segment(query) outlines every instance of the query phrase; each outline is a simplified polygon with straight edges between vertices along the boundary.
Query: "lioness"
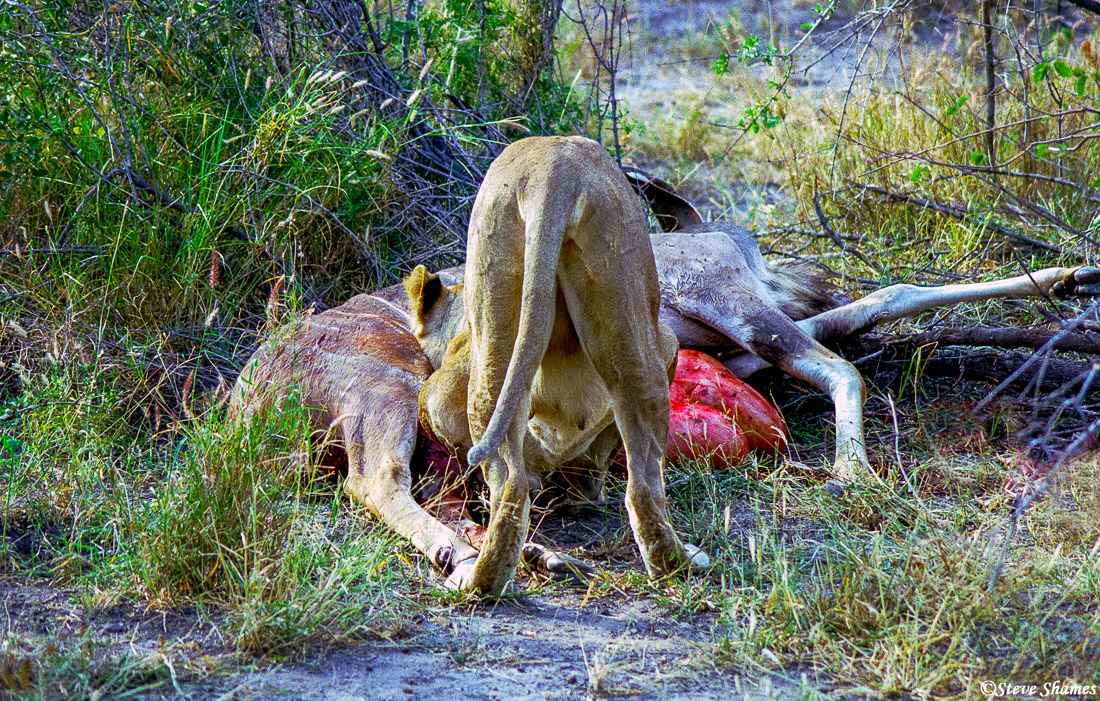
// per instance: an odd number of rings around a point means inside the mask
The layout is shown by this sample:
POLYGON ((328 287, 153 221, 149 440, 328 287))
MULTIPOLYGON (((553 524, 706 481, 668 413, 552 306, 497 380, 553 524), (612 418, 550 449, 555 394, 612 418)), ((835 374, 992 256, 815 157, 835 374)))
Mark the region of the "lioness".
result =
POLYGON ((464 290, 457 295, 420 269, 406 282, 414 310, 414 331, 438 370, 425 383, 420 400, 422 423, 453 449, 468 448, 468 464, 481 467, 490 491, 490 521, 481 553, 456 563, 448 584, 487 595, 498 595, 512 579, 528 527, 531 479, 583 454, 612 423, 622 437, 627 459, 627 512, 647 570, 654 577, 705 564, 705 554, 680 542, 669 523, 662 474, 669 419, 668 386, 677 348, 676 336, 659 319, 660 293, 643 210, 627 179, 598 143, 579 137, 533 137, 510 144, 492 164, 475 200, 469 225, 464 290))
MULTIPOLYGON (((477 551, 470 542, 416 501, 412 460, 418 445, 417 403, 421 387, 433 368, 410 329, 409 314, 383 298, 360 294, 339 307, 314 315, 306 314, 259 348, 245 365, 230 397, 229 413, 246 420, 256 413, 278 411, 293 391, 306 409, 311 430, 325 456, 348 466, 344 488, 352 498, 370 509, 398 534, 406 538, 446 574, 454 563, 476 556, 477 551)), ((592 569, 568 556, 558 555, 535 543, 524 545, 523 558, 534 570, 557 577, 585 578, 592 569)), ((464 514, 460 504, 450 504, 446 511, 458 521, 464 514)))
POLYGON ((298 392, 301 405, 309 409, 310 425, 322 440, 333 439, 332 447, 346 451, 348 472, 345 489, 354 499, 366 506, 446 572, 452 562, 476 555, 476 550, 413 500, 411 462, 417 438, 417 396, 432 367, 409 328, 408 314, 387 301, 368 295, 358 295, 340 307, 300 319, 281 337, 262 345, 246 364, 231 395, 229 413, 246 418, 253 413, 277 410, 291 392, 298 392))

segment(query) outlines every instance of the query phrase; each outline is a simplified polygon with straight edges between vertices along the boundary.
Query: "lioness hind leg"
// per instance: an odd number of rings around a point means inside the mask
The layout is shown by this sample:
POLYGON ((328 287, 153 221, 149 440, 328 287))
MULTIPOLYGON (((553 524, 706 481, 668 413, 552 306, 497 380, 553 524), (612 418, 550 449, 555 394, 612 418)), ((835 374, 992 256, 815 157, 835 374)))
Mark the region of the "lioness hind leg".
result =
MULTIPOLYGON (((681 543, 672 528, 668 515, 662 468, 668 429, 668 405, 667 394, 661 393, 653 397, 639 396, 650 393, 633 391, 625 394, 613 393, 613 408, 616 423, 622 436, 627 460, 627 474, 626 504, 628 516, 648 574, 654 578, 681 571, 705 568, 708 563, 707 557, 695 547, 681 543)), ((660 389, 661 384, 659 375, 654 386, 660 389)))
POLYGON ((348 475, 345 488, 354 499, 368 508, 398 534, 410 540, 414 546, 445 572, 450 572, 457 564, 478 556, 475 549, 416 503, 411 494, 412 481, 410 463, 416 438, 415 400, 410 411, 392 411, 393 407, 368 417, 346 417, 343 422, 345 445, 348 457, 348 475), (376 446, 377 450, 364 450, 365 445, 376 446))
MULTIPOLYGON (((512 580, 519 564, 529 525, 530 499, 528 478, 523 467, 522 452, 523 438, 526 431, 526 421, 517 418, 509 428, 505 439, 497 452, 492 453, 483 467, 483 472, 490 491, 490 517, 482 547, 475 563, 459 565, 446 583, 453 588, 479 593, 484 596, 496 596, 502 593, 512 580)), ((471 427, 476 440, 488 420, 487 416, 471 416, 471 427)), ((528 410, 526 401, 518 416, 526 418, 528 410)))
POLYGON ((609 391, 615 423, 625 448, 628 477, 626 499, 628 517, 648 573, 655 577, 708 566, 706 555, 693 546, 685 546, 673 531, 668 515, 662 468, 669 426, 668 371, 666 364, 675 357, 675 347, 665 343, 655 315, 645 302, 649 296, 627 288, 617 295, 601 289, 586 295, 592 288, 582 279, 562 287, 579 342, 609 391), (614 307, 609 305, 609 299, 615 299, 614 307))

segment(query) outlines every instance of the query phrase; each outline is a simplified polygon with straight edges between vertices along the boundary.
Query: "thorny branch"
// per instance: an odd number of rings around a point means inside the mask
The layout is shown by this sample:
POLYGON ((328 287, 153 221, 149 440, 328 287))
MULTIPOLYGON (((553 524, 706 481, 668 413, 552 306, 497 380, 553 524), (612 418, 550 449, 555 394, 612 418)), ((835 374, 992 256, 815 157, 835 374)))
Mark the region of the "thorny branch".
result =
POLYGON ((580 27, 583 32, 594 62, 591 88, 591 92, 595 99, 589 102, 590 109, 594 104, 597 114, 597 140, 602 140, 603 119, 610 118, 612 135, 617 161, 622 165, 622 150, 619 120, 619 104, 617 94, 618 67, 622 51, 624 26, 626 28, 625 5, 619 0, 611 0, 610 6, 598 1, 589 18, 581 1, 577 0, 577 17, 562 12, 568 19, 580 27), (606 94, 606 101, 599 100, 600 94, 606 94), (598 31, 592 26, 599 22, 598 31))

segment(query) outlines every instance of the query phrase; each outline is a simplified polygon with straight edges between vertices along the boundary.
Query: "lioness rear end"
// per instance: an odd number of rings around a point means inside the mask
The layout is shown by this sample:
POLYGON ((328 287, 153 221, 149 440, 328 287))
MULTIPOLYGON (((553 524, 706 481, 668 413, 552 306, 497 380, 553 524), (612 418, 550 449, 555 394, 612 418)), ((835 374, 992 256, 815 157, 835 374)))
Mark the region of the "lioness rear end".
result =
MULTIPOLYGON (((449 584, 488 595, 499 594, 513 577, 528 526, 530 478, 580 456, 613 421, 622 438, 628 462, 627 512, 647 570, 655 577, 705 562, 705 555, 679 541, 668 520, 662 470, 669 420, 668 383, 677 348, 675 336, 658 318, 660 299, 655 265, 642 208, 623 174, 598 143, 578 137, 534 137, 511 144, 492 165, 475 201, 469 228, 462 325, 421 394, 421 415, 437 436, 457 448, 470 445, 469 464, 481 465, 490 491, 490 519, 486 541, 476 560, 456 564, 449 584), (458 411, 464 413, 469 423, 454 420, 458 411)), ((432 299, 415 300, 419 312, 418 333, 427 349, 431 333, 447 333, 446 325, 427 323, 426 313, 455 318, 454 310, 432 311, 432 299)))

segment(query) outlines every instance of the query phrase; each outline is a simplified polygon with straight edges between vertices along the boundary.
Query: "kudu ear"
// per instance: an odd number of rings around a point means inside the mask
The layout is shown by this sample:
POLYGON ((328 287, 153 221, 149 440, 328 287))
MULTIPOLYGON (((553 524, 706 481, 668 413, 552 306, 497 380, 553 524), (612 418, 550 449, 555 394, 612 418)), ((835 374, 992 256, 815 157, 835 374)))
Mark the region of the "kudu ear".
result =
POLYGON ((418 265, 406 278, 403 283, 411 303, 410 307, 414 320, 419 324, 443 295, 444 286, 438 275, 429 272, 424 265, 418 265))
POLYGON ((624 168, 623 172, 634 188, 645 198, 663 231, 667 233, 682 230, 692 225, 704 223, 702 217, 692 204, 677 193, 672 185, 660 179, 638 170, 624 168))

